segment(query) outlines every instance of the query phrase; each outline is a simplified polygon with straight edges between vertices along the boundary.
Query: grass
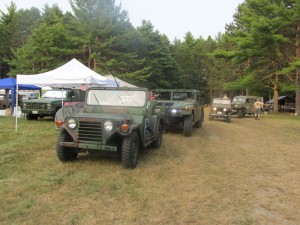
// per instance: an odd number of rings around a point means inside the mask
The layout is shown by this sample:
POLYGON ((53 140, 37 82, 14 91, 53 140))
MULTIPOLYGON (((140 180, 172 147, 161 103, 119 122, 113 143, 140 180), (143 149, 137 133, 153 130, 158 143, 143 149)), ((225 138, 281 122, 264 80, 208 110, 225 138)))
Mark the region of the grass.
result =
MULTIPOLYGON (((234 120, 229 124, 218 121, 206 121, 203 128, 194 130, 193 138, 185 138, 178 132, 164 133, 161 149, 150 149, 141 155, 138 167, 133 170, 124 170, 117 158, 83 155, 76 162, 63 164, 57 159, 55 150, 57 133, 54 128, 54 122, 50 120, 28 121, 24 118, 19 119, 17 133, 14 127, 14 118, 0 117, 1 128, 0 133, 0 224, 137 224, 271 224, 268 220, 268 213, 280 222, 292 224, 297 217, 295 212, 300 208, 299 189, 298 152, 288 150, 299 144, 296 140, 299 135, 299 117, 270 114, 263 116, 262 120, 255 124, 251 119, 234 120), (270 131, 268 135, 280 135, 273 150, 270 146, 262 151, 250 140, 257 130, 261 132, 270 131), (235 139, 242 140, 244 130, 250 133, 244 142, 238 143, 235 139), (285 214, 284 218, 273 213, 281 209, 285 214), (290 184, 292 188, 282 185, 283 181, 290 184), (284 170, 287 176, 281 178, 284 170), (278 205, 277 201, 287 205, 278 205), (280 195, 281 191, 287 195, 280 195), (286 203, 292 200, 293 204, 286 203), (277 163, 275 168, 273 162, 277 163)), ((272 136, 259 144, 264 145, 271 141, 272 136)))

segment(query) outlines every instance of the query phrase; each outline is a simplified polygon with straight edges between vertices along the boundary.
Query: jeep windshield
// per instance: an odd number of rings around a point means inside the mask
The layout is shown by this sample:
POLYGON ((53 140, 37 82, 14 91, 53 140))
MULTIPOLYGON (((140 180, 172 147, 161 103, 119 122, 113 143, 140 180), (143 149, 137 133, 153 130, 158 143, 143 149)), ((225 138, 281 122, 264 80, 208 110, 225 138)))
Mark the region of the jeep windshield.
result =
POLYGON ((194 96, 195 95, 191 92, 187 92, 185 91, 181 92, 175 91, 177 92, 163 91, 155 91, 153 94, 155 98, 155 99, 160 100, 170 100, 170 101, 174 100, 181 101, 188 100, 192 100, 194 96))
POLYGON ((146 99, 146 93, 147 92, 138 90, 139 91, 125 90, 89 90, 87 96, 87 104, 90 105, 112 106, 121 106, 138 107, 142 107, 145 105, 146 99))
POLYGON ((213 103, 216 104, 230 104, 230 102, 231 104, 230 99, 213 99, 213 103))
POLYGON ((48 90, 50 91, 46 91, 42 96, 42 98, 57 98, 61 99, 62 97, 65 98, 66 98, 67 94, 67 91, 53 90, 48 90))
POLYGON ((232 101, 232 103, 245 103, 245 101, 246 103, 245 98, 241 97, 234 97, 232 101))

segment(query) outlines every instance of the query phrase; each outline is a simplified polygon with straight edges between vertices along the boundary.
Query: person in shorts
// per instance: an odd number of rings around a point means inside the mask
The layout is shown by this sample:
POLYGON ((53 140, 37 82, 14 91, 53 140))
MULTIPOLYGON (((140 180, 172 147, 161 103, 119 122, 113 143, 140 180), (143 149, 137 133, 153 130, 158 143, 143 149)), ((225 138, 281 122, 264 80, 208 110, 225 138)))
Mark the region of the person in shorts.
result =
POLYGON ((255 120, 259 120, 259 119, 261 112, 262 109, 264 104, 259 100, 261 99, 257 99, 257 100, 254 104, 255 116, 255 120))

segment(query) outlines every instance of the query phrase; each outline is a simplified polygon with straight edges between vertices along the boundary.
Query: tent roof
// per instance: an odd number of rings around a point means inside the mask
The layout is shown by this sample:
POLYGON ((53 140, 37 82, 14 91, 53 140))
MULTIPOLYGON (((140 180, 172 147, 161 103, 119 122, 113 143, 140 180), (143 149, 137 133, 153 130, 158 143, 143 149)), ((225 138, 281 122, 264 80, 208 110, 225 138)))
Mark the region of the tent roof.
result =
MULTIPOLYGON (((0 89, 17 89, 16 86, 16 79, 14 78, 3 78, 5 79, 0 79, 0 89)), ((19 84, 18 87, 18 89, 23 90, 41 90, 41 87, 40 87, 33 85, 29 85, 19 84)))
POLYGON ((62 88, 82 88, 82 86, 87 85, 100 86, 115 87, 116 85, 115 81, 109 80, 105 77, 100 75, 94 71, 84 65, 77 60, 73 59, 65 64, 51 71, 34 75, 23 75, 17 74, 17 84, 34 84, 44 86, 48 86, 62 88))
MULTIPOLYGON (((278 101, 286 99, 287 100, 292 100, 293 102, 293 99, 287 96, 279 96, 278 99, 278 101)), ((274 99, 272 99, 266 102, 267 103, 274 103, 274 99)))
POLYGON ((120 87, 138 87, 134 85, 133 85, 122 80, 118 78, 113 76, 114 75, 105 75, 106 78, 110 80, 114 81, 115 78, 119 84, 120 87))

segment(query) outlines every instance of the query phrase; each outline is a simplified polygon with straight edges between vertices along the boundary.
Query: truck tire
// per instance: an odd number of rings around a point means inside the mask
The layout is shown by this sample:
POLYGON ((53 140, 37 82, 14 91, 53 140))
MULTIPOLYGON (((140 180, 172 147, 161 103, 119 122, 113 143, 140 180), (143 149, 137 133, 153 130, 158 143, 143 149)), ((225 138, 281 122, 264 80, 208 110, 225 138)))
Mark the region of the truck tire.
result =
POLYGON ((158 132, 156 139, 153 143, 152 146, 155 148, 159 148, 161 145, 162 141, 163 129, 163 125, 162 127, 161 123, 159 123, 158 132))
POLYGON ((227 123, 230 123, 231 121, 231 113, 228 113, 227 118, 227 123))
POLYGON ((192 136, 193 120, 193 115, 188 115, 190 116, 186 116, 184 119, 183 135, 187 137, 192 136))
POLYGON ((61 131, 59 134, 57 141, 57 146, 56 151, 58 159, 62 162, 69 162, 74 161, 77 157, 78 153, 75 152, 74 148, 73 148, 62 146, 59 145, 60 142, 72 141, 71 137, 65 131, 61 131))
POLYGON ((134 130, 129 136, 123 138, 122 147, 122 164, 124 168, 130 168, 132 169, 136 167, 138 163, 139 153, 139 139, 137 134, 134 130))
POLYGON ((26 115, 27 120, 37 120, 38 119, 38 115, 32 114, 28 114, 30 115, 26 115))
POLYGON ((201 117, 195 124, 195 128, 201 128, 202 126, 203 119, 204 115, 202 111, 201 117))
POLYGON ((244 115, 243 110, 244 109, 240 109, 239 111, 238 109, 238 118, 243 118, 244 115))

